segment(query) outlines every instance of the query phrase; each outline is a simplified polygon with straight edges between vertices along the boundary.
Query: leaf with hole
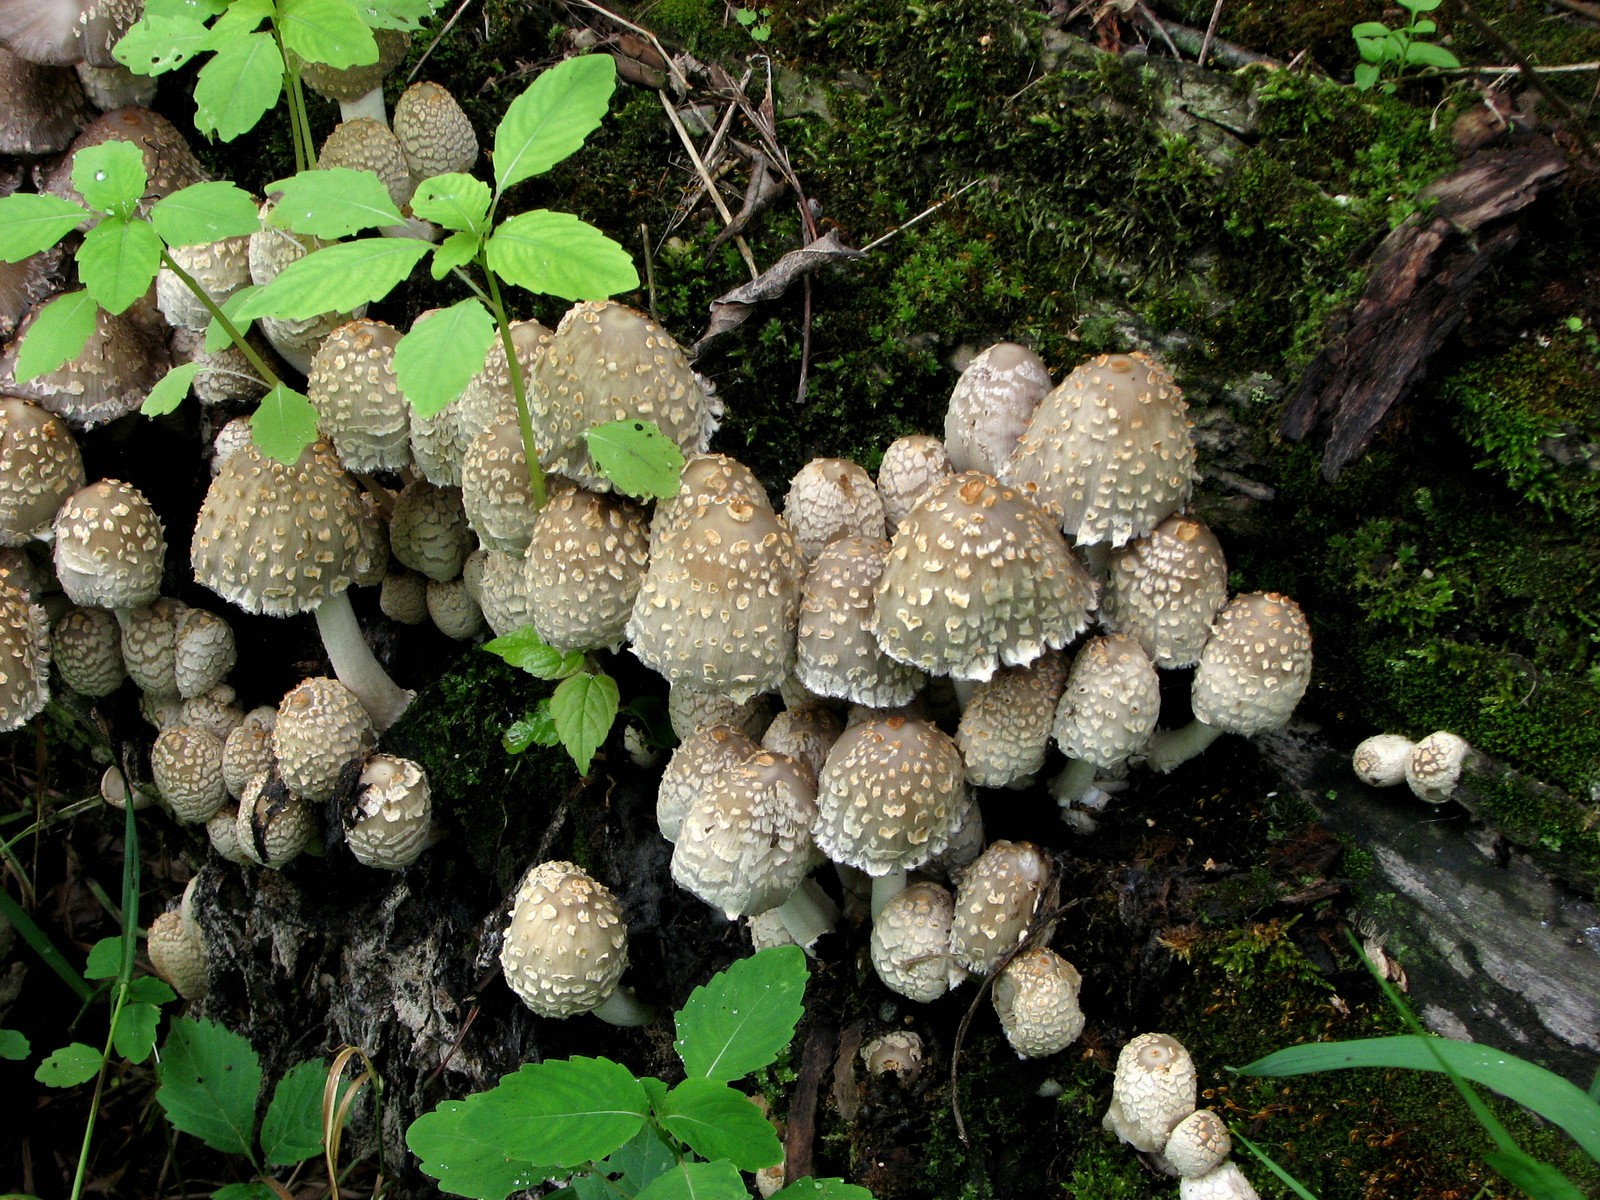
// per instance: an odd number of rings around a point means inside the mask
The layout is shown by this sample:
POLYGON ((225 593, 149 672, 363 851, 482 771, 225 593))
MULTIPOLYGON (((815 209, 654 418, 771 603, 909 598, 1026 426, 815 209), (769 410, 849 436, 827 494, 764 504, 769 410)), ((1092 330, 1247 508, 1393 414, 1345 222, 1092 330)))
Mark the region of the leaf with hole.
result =
POLYGON ((583 432, 589 453, 602 473, 623 493, 644 500, 663 499, 677 494, 685 459, 679 447, 651 421, 621 420, 593 427, 583 432))
POLYGON ((151 12, 147 6, 145 15, 127 31, 112 49, 112 57, 135 75, 156 76, 184 66, 194 55, 211 49, 211 32, 201 20, 189 15, 168 15, 151 12))
POLYGON ((75 1042, 59 1049, 47 1057, 36 1070, 34 1076, 39 1083, 55 1088, 73 1087, 94 1078, 100 1069, 101 1052, 83 1043, 75 1042))
POLYGON ((610 54, 596 53, 568 59, 541 73, 508 107, 495 133, 492 159, 497 191, 502 193, 520 181, 544 172, 577 150, 605 116, 615 87, 616 69, 610 54))
POLYGON ((251 1156, 256 1101, 261 1087, 261 1071, 257 1054, 246 1039, 211 1021, 181 1017, 174 1020, 162 1051, 156 1099, 175 1128, 194 1136, 213 1149, 223 1153, 251 1156))
POLYGON ((266 193, 281 193, 267 220, 270 225, 300 234, 329 239, 347 237, 366 229, 404 226, 404 219, 391 199, 387 188, 374 172, 343 167, 309 169, 267 185, 266 193))
POLYGON ((573 214, 546 210, 531 210, 503 221, 484 244, 489 267, 501 278, 533 293, 553 295, 569 301, 602 299, 638 288, 639 279, 630 255, 620 244, 573 214))
POLYGON ((369 27, 414 31, 420 29, 422 20, 437 10, 443 0, 355 0, 358 14, 369 27))

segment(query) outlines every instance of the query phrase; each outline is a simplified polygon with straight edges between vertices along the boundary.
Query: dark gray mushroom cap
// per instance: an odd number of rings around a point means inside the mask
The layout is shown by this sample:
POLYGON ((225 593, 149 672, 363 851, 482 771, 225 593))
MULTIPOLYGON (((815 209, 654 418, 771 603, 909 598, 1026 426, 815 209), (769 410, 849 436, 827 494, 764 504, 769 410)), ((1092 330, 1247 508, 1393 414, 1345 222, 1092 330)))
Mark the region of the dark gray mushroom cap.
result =
POLYGON ((1205 646, 1191 691, 1193 713, 1200 722, 1225 732, 1248 736, 1280 727, 1288 721, 1308 685, 1312 664, 1312 636, 1304 613, 1292 599, 1275 593, 1250 593, 1235 597, 1222 611, 1205 646))
POLYGON ((1192 518, 1173 514, 1153 530, 1112 554, 1100 611, 1101 622, 1109 631, 1129 635, 1139 642, 1158 668, 1186 667, 1198 662, 1213 621, 1227 599, 1227 566, 1221 546, 1209 528, 1192 518))
POLYGON ((878 587, 890 546, 880 538, 852 535, 838 539, 821 551, 809 570, 802 586, 795 675, 814 694, 882 708, 895 707, 909 703, 927 679, 917 667, 895 661, 881 650, 870 628, 878 587))
POLYGON ((43 709, 49 697, 50 639, 48 621, 44 609, 32 603, 25 591, 0 578, 0 733, 17 729, 43 709))
POLYGON ((77 134, 92 118, 92 110, 75 73, 69 67, 31 63, 0 47, 0 131, 0 153, 29 156, 56 153, 66 148, 77 134))
POLYGON ((342 463, 351 471, 397 471, 410 464, 410 407, 397 384, 393 369, 393 350, 402 335, 391 326, 378 320, 362 319, 346 323, 331 332, 316 349, 307 383, 307 396, 318 411, 318 428, 332 443, 342 463))
POLYGON ((64 683, 73 691, 85 696, 97 698, 112 694, 127 676, 120 648, 121 636, 117 622, 111 613, 103 609, 74 607, 57 619, 52 629, 51 639, 52 657, 64 683))
POLYGON ((162 525, 153 508, 137 489, 118 480, 100 480, 75 492, 62 505, 54 521, 54 559, 57 577, 70 600, 77 604, 112 609, 132 609, 152 603, 159 594, 165 549, 162 525))
POLYGON ((17 546, 49 534, 54 516, 63 502, 85 484, 84 467, 76 440, 60 419, 38 406, 16 397, 0 397, 0 545, 17 546))
POLYGON ((961 374, 951 396, 945 418, 945 447, 954 471, 979 470, 996 475, 1011 454, 1040 402, 1053 385, 1046 364, 1034 352, 1014 343, 999 342, 978 354, 961 374))
POLYGON ((59 245, 15 263, 0 263, 0 341, 8 341, 17 330, 19 324, 32 308, 53 296, 61 289, 61 251, 59 245))
POLYGON ((378 47, 378 56, 376 62, 344 68, 335 68, 324 63, 308 62, 294 55, 303 83, 318 94, 332 100, 353 101, 382 85, 384 80, 404 59, 411 43, 411 36, 407 31, 377 28, 371 30, 378 47))
POLYGON ((7 392, 32 400, 63 418, 73 428, 86 429, 112 421, 137 409, 168 368, 169 354, 163 338, 127 313, 115 315, 96 309, 95 328, 81 354, 59 367, 22 383, 14 383, 17 352, 41 310, 36 307, 23 319, 16 338, 0 360, 0 382, 7 392))
POLYGON ((1078 651, 1054 716, 1053 735, 1065 755, 1104 768, 1114 767, 1145 746, 1156 726, 1160 705, 1160 686, 1157 671, 1137 641, 1118 634, 1092 639, 1078 651))
POLYGON ((814 561, 827 545, 840 538, 852 535, 881 540, 886 534, 883 502, 870 476, 861 466, 848 460, 836 458, 816 458, 804 465, 792 479, 784 504, 784 516, 802 553, 808 562, 814 561))
POLYGON ((976 786, 996 788, 1018 785, 1034 776, 1044 764, 1058 701, 1068 676, 1067 658, 1059 652, 1048 651, 1028 667, 1004 667, 989 680, 975 686, 961 716, 955 739, 963 754, 968 782, 976 786))

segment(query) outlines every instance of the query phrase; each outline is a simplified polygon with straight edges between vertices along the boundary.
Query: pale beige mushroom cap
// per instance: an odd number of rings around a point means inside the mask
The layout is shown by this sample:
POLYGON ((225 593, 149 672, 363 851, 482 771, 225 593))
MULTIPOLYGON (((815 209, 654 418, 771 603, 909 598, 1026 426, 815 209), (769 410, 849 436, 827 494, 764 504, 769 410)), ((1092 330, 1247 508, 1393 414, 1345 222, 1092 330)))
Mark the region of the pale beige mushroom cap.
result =
POLYGON ((472 439, 461 460, 460 478, 463 503, 468 523, 485 549, 521 553, 527 549, 539 511, 534 504, 520 428, 516 413, 502 413, 472 439))
POLYGON ((245 851, 239 840, 238 816, 239 808, 236 803, 228 802, 204 824, 208 839, 213 849, 225 860, 243 865, 255 862, 245 851))
POLYGON ((551 861, 530 868, 519 885, 499 956, 507 983, 529 1008, 541 1016, 563 1018, 589 1011, 601 1005, 616 988, 628 960, 626 929, 620 907, 610 891, 571 862, 551 861))
POLYGON ((1014 343, 999 342, 978 354, 961 374, 952 393, 946 412, 944 443, 955 471, 976 470, 997 474, 1012 453, 1042 399, 1051 391, 1052 381, 1045 363, 1034 352, 1014 343))
POLYGON ((1177 1039, 1162 1033, 1143 1033, 1122 1047, 1115 1070, 1111 1103, 1102 1124, 1136 1149, 1147 1152, 1160 1152, 1174 1127, 1196 1109, 1197 1075, 1190 1054, 1177 1039))
POLYGON ((27 593, 0 577, 0 733, 17 729, 43 709, 49 698, 50 637, 48 620, 44 609, 31 602, 27 593))
POLYGON ((486 623, 482 609, 472 595, 463 577, 443 581, 427 580, 425 591, 425 602, 429 618, 440 632, 454 640, 465 641, 475 638, 486 629, 486 623))
POLYGON ((1190 692, 1195 718, 1225 732, 1248 736, 1280 727, 1288 721, 1308 685, 1312 664, 1312 638, 1304 613, 1292 599, 1275 593, 1250 593, 1235 597, 1222 611, 1205 646, 1190 692))
POLYGON ((821 550, 806 575, 801 594, 795 677, 814 694, 878 708, 896 707, 909 703, 927 680, 917 667, 896 661, 883 652, 873 634, 871 624, 880 581, 887 561, 890 544, 880 538, 849 534, 821 550))
POLYGON ((344 817, 346 842, 356 860, 369 867, 397 870, 413 864, 427 845, 431 822, 431 791, 425 774, 417 762, 385 754, 376 754, 369 758, 358 780, 355 795, 344 817))
POLYGON ((193 699, 207 692, 225 680, 237 661, 237 645, 232 627, 226 619, 205 609, 187 608, 179 615, 175 625, 173 677, 178 694, 183 699, 193 699))
POLYGON ((1429 803, 1438 804, 1446 802, 1454 792, 1463 768, 1472 748, 1465 739, 1446 731, 1436 731, 1421 739, 1412 749, 1405 765, 1405 780, 1417 797, 1429 803))
POLYGON ((318 412, 318 428, 332 443, 342 463, 351 471, 398 471, 410 464, 410 406, 399 388, 393 371, 393 351, 401 336, 392 326, 378 320, 360 319, 337 327, 322 341, 313 358, 306 394, 318 412))
POLYGON ((1021 1058, 1043 1058, 1066 1048, 1082 1034, 1086 1019, 1078 1001, 1082 978, 1074 966, 1051 949, 1040 947, 1021 952, 998 975, 992 993, 993 1003, 1008 1041, 1021 1058))
POLYGON ((989 680, 975 685, 961 716, 955 738, 965 761, 967 781, 975 786, 998 788, 1020 785, 1035 775, 1044 764, 1058 703, 1068 676, 1068 660, 1061 652, 1051 650, 1027 667, 1003 667, 989 680))
POLYGON ((1258 1194, 1235 1162, 1228 1160, 1202 1176, 1179 1179, 1179 1200, 1258 1200, 1258 1194))
POLYGON ((327 800, 334 794, 344 767, 367 756, 376 740, 371 719, 355 694, 335 679, 316 677, 303 681, 283 697, 272 732, 273 751, 279 774, 292 793, 316 804, 327 800))
MULTIPOLYGON (((249 236, 245 235, 202 245, 169 247, 168 252, 174 261, 195 280, 214 303, 220 307, 228 298, 251 282, 248 257, 249 236)), ((170 268, 161 267, 156 280, 156 304, 171 326, 204 332, 213 318, 204 304, 170 268)))
POLYGON ((262 706, 251 711, 225 738, 223 753, 224 782, 230 796, 237 800, 241 798, 248 783, 254 776, 271 771, 275 764, 272 741, 272 732, 277 720, 277 707, 262 706))
POLYGON ((859 1054, 870 1075, 877 1077, 892 1073, 908 1081, 920 1072, 924 1056, 924 1045, 920 1036, 913 1031, 897 1030, 872 1038, 861 1047, 859 1054))
POLYGON ((684 685, 673 685, 669 690, 667 706, 669 720, 675 735, 684 742, 700 731, 715 725, 727 725, 758 741, 772 720, 772 701, 766 694, 759 694, 741 702, 721 693, 703 691, 684 685))
POLYGON ((61 419, 39 406, 17 397, 0 397, 0 546, 18 546, 49 535, 54 516, 66 499, 85 485, 85 473, 77 441, 61 419))
POLYGON ((1102 356, 1078 367, 1040 403, 1012 456, 998 473, 1008 484, 1036 489, 1038 502, 1060 513, 1061 528, 1079 544, 1108 543, 1115 547, 1151 531, 1157 523, 1186 504, 1196 476, 1194 447, 1184 401, 1167 369, 1140 352, 1102 356))
POLYGON ((674 750, 658 784, 656 814, 659 829, 666 840, 676 842, 685 815, 698 798, 711 787, 714 780, 758 752, 762 748, 744 733, 728 725, 714 724, 698 730, 685 737, 674 750))
POLYGON ((223 741, 244 721, 245 713, 237 703, 237 691, 227 683, 220 683, 203 693, 180 701, 179 723, 210 731, 223 741))
POLYGON ((177 632, 179 623, 189 610, 187 605, 171 597, 159 597, 148 606, 120 611, 121 653, 128 674, 146 696, 158 699, 181 700, 177 682, 177 632))
POLYGON ((111 695, 128 675, 121 654, 121 632, 112 614, 104 609, 74 607, 58 619, 52 629, 51 638, 52 659, 67 687, 83 696, 97 698, 111 695))
POLYGON ((1198 662, 1214 619, 1227 600, 1227 565, 1221 546, 1209 528, 1187 516, 1173 515, 1111 555, 1100 612, 1101 622, 1108 631, 1130 635, 1140 643, 1158 668, 1186 667, 1198 662))
POLYGON ((475 590, 477 599, 491 630, 499 637, 531 623, 530 609, 532 599, 528 591, 526 563, 522 555, 488 550, 482 557, 480 569, 474 572, 472 555, 463 568, 463 577, 470 591, 475 590))
POLYGON ((372 171, 383 184, 395 206, 402 207, 410 201, 414 187, 413 177, 404 151, 395 135, 386 124, 369 117, 358 117, 338 123, 319 150, 317 166, 322 169, 341 167, 359 171, 372 171))
POLYGON ((649 561, 649 525, 642 508, 623 498, 576 487, 554 491, 535 519, 526 552, 530 618, 544 642, 562 651, 621 646, 649 561))
POLYGON ((1048 857, 1037 845, 1024 841, 999 840, 991 843, 961 875, 956 895, 950 948, 959 964, 972 973, 982 975, 992 972, 1001 959, 1017 945, 1026 933, 1049 884, 1052 870, 1048 857))
POLYGON ((1203 1176, 1214 1170, 1226 1160, 1231 1152, 1232 1142, 1226 1123, 1213 1109, 1198 1109, 1181 1120, 1173 1130, 1160 1154, 1161 1159, 1177 1174, 1186 1178, 1203 1176))
POLYGON ((204 999, 209 990, 207 953, 198 923, 176 910, 159 914, 148 927, 147 949, 155 974, 168 984, 183 999, 195 1001, 204 999))
POLYGON ((478 156, 478 142, 470 120, 452 95, 438 83, 423 81, 412 85, 397 100, 392 121, 393 131, 402 148, 413 175, 418 181, 439 174, 470 171, 478 156))
POLYGON ((880 645, 889 656, 934 674, 948 674, 957 679, 986 680, 1003 664, 1025 666, 1049 648, 1060 649, 1085 628, 1097 593, 1094 585, 1046 514, 1017 492, 978 472, 958 474, 936 485, 910 513, 895 534, 878 588, 873 628, 880 645))
POLYGON ((853 535, 871 539, 883 539, 886 534, 883 502, 871 477, 862 467, 852 461, 836 458, 816 458, 804 465, 792 479, 784 503, 783 514, 806 561, 813 562, 827 545, 840 538, 853 535))
POLYGON ((810 703, 778 712, 759 738, 762 748, 785 754, 806 764, 815 775, 819 775, 828 753, 843 731, 843 721, 835 712, 820 704, 810 703))
POLYGON ((650 536, 650 552, 653 556, 682 532, 694 515, 702 500, 718 497, 741 500, 756 508, 772 512, 772 506, 766 491, 749 468, 731 457, 719 454, 695 454, 687 456, 677 494, 657 501, 651 523, 650 536))
POLYGON ((877 473, 876 485, 883 505, 886 535, 892 535, 911 510, 932 487, 955 471, 942 442, 934 436, 918 434, 897 438, 885 451, 877 473))
POLYGON ((278 870, 316 842, 316 817, 311 805, 288 789, 275 775, 264 772, 250 779, 241 796, 236 818, 236 840, 240 850, 252 863, 278 870))
POLYGON ((89 429, 131 413, 141 405, 169 366, 169 354, 161 334, 127 314, 113 315, 97 307, 94 329, 81 353, 61 366, 22 383, 15 382, 16 358, 43 306, 33 308, 21 324, 16 337, 0 358, 0 381, 5 391, 34 401, 62 418, 74 429, 89 429))
POLYGON ((892 991, 918 1003, 930 1003, 964 980, 967 972, 952 958, 950 946, 955 900, 950 892, 934 882, 915 882, 888 900, 873 923, 870 940, 870 959, 881 982, 892 991))
POLYGON ((1368 737, 1358 744, 1352 754, 1352 768, 1359 779, 1370 786, 1381 787, 1394 786, 1406 782, 1408 764, 1415 744, 1403 735, 1386 733, 1368 737))
POLYGON ((1160 685, 1156 669, 1137 640, 1116 634, 1089 640, 1079 651, 1073 663, 1054 716, 1053 735, 1065 755, 1104 768, 1114 767, 1145 746, 1156 726, 1160 705, 1160 685))
POLYGON ((113 609, 129 609, 151 604, 158 596, 164 563, 165 543, 161 520, 139 490, 122 481, 107 479, 90 484, 65 499, 54 520, 54 565, 63 590, 75 604, 113 609))
MULTIPOLYGON (((263 316, 256 324, 260 332, 279 355, 301 373, 309 375, 316 352, 322 340, 339 326, 358 314, 323 313, 307 318, 292 319, 263 316)), ((308 235, 298 235, 268 224, 266 218, 274 205, 269 201, 261 206, 262 227, 250 236, 248 258, 252 283, 264 287, 287 266, 328 243, 308 235)))
POLYGON ((179 821, 190 824, 202 823, 208 820, 226 803, 228 796, 223 773, 223 741, 210 731, 190 726, 179 725, 166 728, 159 734, 151 750, 151 770, 153 781, 179 821))

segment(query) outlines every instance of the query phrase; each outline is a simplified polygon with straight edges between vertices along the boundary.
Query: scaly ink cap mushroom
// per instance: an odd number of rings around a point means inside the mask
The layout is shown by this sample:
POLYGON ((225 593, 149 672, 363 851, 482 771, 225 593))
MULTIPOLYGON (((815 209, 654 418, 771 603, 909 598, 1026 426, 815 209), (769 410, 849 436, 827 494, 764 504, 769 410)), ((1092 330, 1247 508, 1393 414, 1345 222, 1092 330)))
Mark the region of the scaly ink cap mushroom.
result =
POLYGON ((52 658, 66 686, 81 695, 97 699, 109 695, 118 688, 127 675, 120 648, 121 636, 117 622, 111 613, 100 608, 74 607, 57 619, 51 633, 52 658))
POLYGON ((389 546, 393 557, 403 565, 437 581, 453 579, 460 574, 467 557, 475 548, 473 535, 467 521, 459 487, 439 487, 424 479, 416 479, 407 485, 395 500, 389 522, 389 546))
POLYGON ((1022 940, 1049 886, 1052 873, 1051 861, 1037 845, 1024 841, 996 840, 962 873, 956 895, 951 947, 957 963, 978 976, 991 973, 1002 958, 1022 940))
POLYGON ((1157 671, 1138 641, 1117 634, 1091 639, 1078 651, 1054 716, 1052 734, 1070 763, 1050 787, 1064 809, 1080 801, 1094 782, 1096 769, 1113 769, 1144 748, 1156 727, 1160 706, 1160 686, 1157 671))
POLYGON ((1162 1033, 1143 1033, 1123 1046, 1117 1061, 1110 1105, 1102 1124, 1136 1149, 1147 1152, 1161 1151, 1174 1127, 1196 1108, 1197 1076, 1191 1055, 1177 1039, 1162 1033))
POLYGON ((534 520, 525 560, 530 618, 543 641, 561 651, 608 647, 614 650, 622 643, 649 561, 648 521, 642 509, 624 498, 580 488, 555 489, 534 520))
POLYGON ((520 554, 527 550, 539 512, 534 504, 519 422, 515 413, 502 413, 472 438, 463 455, 459 471, 463 505, 469 525, 485 549, 520 554))
POLYGON ((50 535, 53 518, 66 499, 85 485, 85 473, 77 442, 62 420, 35 404, 16 397, 0 397, 0 546, 19 546, 50 535))
POLYGON ((836 458, 816 458, 804 465, 792 479, 784 504, 783 514, 806 561, 812 563, 828 544, 843 537, 854 535, 876 540, 883 539, 886 533, 883 503, 871 478, 861 466, 848 460, 836 458))
POLYGON ((1073 965, 1049 948, 1037 947, 1018 954, 1000 973, 993 986, 992 999, 1007 1040, 1020 1058, 1041 1058, 1058 1052, 1075 1042, 1083 1030, 1086 1020, 1079 1003, 1081 976, 1073 965))
MULTIPOLYGON (((201 288, 215 305, 220 306, 250 282, 247 235, 200 245, 168 247, 168 254, 201 288)), ((201 332, 207 329, 212 319, 210 310, 171 269, 164 266, 158 272, 156 283, 156 304, 171 326, 201 332)))
POLYGON ((699 796, 711 786, 714 780, 757 753, 761 748, 756 742, 731 726, 718 724, 701 729, 684 738, 674 750, 658 784, 656 813, 658 828, 668 841, 677 842, 684 816, 699 796))
POLYGON ((851 535, 837 539, 818 554, 805 577, 801 593, 795 675, 804 686, 817 695, 880 708, 894 708, 909 703, 927 680, 919 668, 895 661, 882 651, 870 628, 878 587, 887 559, 889 543, 879 538, 851 535))
POLYGON ((1136 638, 1158 668, 1186 667, 1198 662, 1213 621, 1227 600, 1227 564, 1215 535, 1203 524, 1183 515, 1166 517, 1151 533, 1133 540, 1112 554, 1099 615, 1106 630, 1136 638))
POLYGON ((1185 1177, 1179 1180, 1179 1200, 1259 1200, 1258 1194, 1238 1166, 1230 1158, 1206 1174, 1195 1177, 1185 1177))
POLYGON ((1045 761, 1057 706, 1069 674, 1066 655, 1051 649, 1027 667, 1004 667, 989 680, 975 685, 961 715, 955 738, 965 761, 967 781, 975 786, 995 788, 1024 786, 1040 770, 1045 761))
POLYGON ((740 499, 756 508, 771 512, 772 506, 765 490, 748 467, 732 458, 722 454, 695 454, 687 456, 679 482, 679 492, 657 503, 652 519, 650 533, 650 552, 653 557, 683 530, 703 500, 719 497, 740 499))
POLYGON ((223 741, 210 731, 190 726, 179 725, 166 728, 159 734, 151 750, 151 772, 153 781, 179 821, 189 824, 205 823, 228 801, 228 795, 223 774, 223 741))
POLYGON ((346 765, 364 758, 373 748, 375 737, 372 722, 356 694, 336 680, 319 676, 303 681, 282 698, 272 732, 273 751, 279 775, 292 792, 310 802, 319 804, 332 798, 346 765))
POLYGON ((0 733, 19 728, 44 708, 49 696, 50 634, 45 609, 31 602, 27 593, 0 577, 0 733))
POLYGON ((22 383, 14 382, 17 355, 43 305, 29 312, 0 362, 0 385, 9 393, 32 400, 60 417, 75 429, 90 429, 136 411, 168 368, 169 352, 162 338, 128 313, 113 315, 97 307, 94 329, 81 353, 61 366, 22 383))
POLYGON ((318 413, 318 429, 331 441, 344 467, 353 472, 398 471, 410 464, 410 407, 398 386, 393 371, 393 350, 402 335, 383 321, 361 319, 339 326, 322 341, 313 358, 306 393, 318 413))
POLYGON ((384 122, 365 116, 359 116, 339 123, 328 136, 319 151, 317 166, 323 170, 341 167, 359 171, 371 171, 382 182, 396 208, 409 204, 414 188, 414 182, 406 156, 396 136, 384 122))
POLYGON ((930 435, 909 435, 894 440, 885 451, 877 473, 876 485, 883 505, 886 535, 892 535, 911 510, 932 487, 955 471, 942 441, 930 435))
POLYGON ((1412 749, 1405 766, 1405 780, 1417 797, 1429 803, 1438 804, 1446 802, 1454 792, 1464 765, 1472 750, 1470 744, 1456 734, 1441 730, 1430 734, 1419 741, 1412 749))
POLYGON ((411 85, 396 102, 392 125, 414 178, 418 181, 440 174, 470 171, 478 156, 478 142, 470 121, 453 96, 441 85, 427 80, 411 85))
POLYGON ((427 845, 431 823, 431 792, 423 769, 413 761, 384 754, 374 754, 368 759, 356 784, 355 794, 344 816, 345 840, 353 856, 365 866, 391 870, 403 869, 415 862, 427 845))
POLYGON ((0 111, 0 154, 29 156, 61 152, 92 118, 91 109, 75 73, 68 67, 31 63, 0 46, 0 98, 5 102, 0 111))
POLYGON ((1352 754, 1352 769, 1362 782, 1375 787, 1390 787, 1406 782, 1408 764, 1415 744, 1403 735, 1384 733, 1368 737, 1358 744, 1352 754))
POLYGON ((85 204, 71 177, 75 156, 81 149, 114 141, 124 141, 140 147, 148 182, 140 200, 140 211, 145 212, 157 200, 208 178, 183 135, 169 120, 150 109, 128 106, 100 115, 83 128, 61 159, 39 175, 40 191, 79 204, 85 204))
POLYGON ((955 901, 950 891, 933 882, 914 882, 886 902, 873 923, 870 940, 870 958, 880 981, 892 991, 918 1003, 932 1003, 965 979, 967 972, 954 959, 949 948, 955 901))
POLYGON ((1225 1122, 1213 1109, 1198 1109, 1186 1117, 1173 1129, 1157 1159, 1159 1165, 1184 1178, 1196 1178, 1212 1172, 1227 1159, 1232 1149, 1231 1137, 1225 1122))
POLYGON ((137 608, 152 603, 159 594, 165 549, 162 525, 153 508, 136 488, 117 480, 103 479, 80 489, 64 501, 54 520, 54 558, 56 573, 64 591, 75 604, 121 610, 137 608))
POLYGON ((1013 452, 1041 400, 1052 390, 1052 379, 1042 359, 1026 347, 1002 341, 980 352, 960 374, 946 411, 944 444, 954 470, 977 470, 997 474, 1013 452))

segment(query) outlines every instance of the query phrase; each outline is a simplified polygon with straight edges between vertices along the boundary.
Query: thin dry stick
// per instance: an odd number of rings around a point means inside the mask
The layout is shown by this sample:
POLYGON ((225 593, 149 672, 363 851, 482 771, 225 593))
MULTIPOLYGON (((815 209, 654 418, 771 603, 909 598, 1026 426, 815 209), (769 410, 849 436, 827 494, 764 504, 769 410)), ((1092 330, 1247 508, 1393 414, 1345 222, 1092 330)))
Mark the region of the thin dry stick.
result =
POLYGON ((406 77, 407 85, 413 82, 423 65, 440 42, 451 30, 469 6, 474 0, 462 0, 450 17, 439 30, 406 77))
MULTIPOLYGON (((1485 74, 1511 74, 1521 70, 1516 64, 1497 64, 1495 65, 1465 66, 1454 68, 1442 68, 1437 71, 1438 75, 1455 76, 1485 74)), ((1537 69, 1542 75, 1577 73, 1600 71, 1600 61, 1541 66, 1537 69)))
POLYGON ((955 193, 924 210, 861 248, 861 253, 865 254, 887 242, 900 233, 918 223, 961 196, 979 184, 986 181, 988 177, 983 177, 972 181, 965 185, 955 193))
POLYGON ((656 292, 648 224, 640 223, 639 228, 646 271, 648 306, 652 319, 659 323, 660 319, 657 311, 656 292))
MULTIPOLYGON (((660 102, 699 174, 707 192, 726 226, 731 226, 734 219, 717 189, 689 134, 671 101, 661 92, 657 92, 660 102)), ((759 277, 760 273, 749 247, 741 235, 735 235, 734 240, 754 279, 759 277)))
MULTIPOLYGON (((736 106, 730 103, 724 113, 703 157, 709 165, 717 162, 726 133, 737 110, 736 106)), ((682 199, 679 206, 685 218, 698 203, 701 193, 706 190, 704 183, 697 181, 694 190, 682 199)))
POLYGON ((1175 58, 1181 60, 1181 53, 1165 26, 1148 7, 1142 0, 1135 0, 1136 9, 1160 35, 1175 58))
POLYGON ((1587 156, 1593 160, 1596 156, 1595 148, 1582 127, 1582 117, 1542 79, 1540 72, 1535 69, 1516 46, 1491 26, 1480 16, 1470 0, 1455 0, 1460 12, 1475 28, 1497 46, 1511 60, 1534 87, 1569 120, 1571 133, 1576 137, 1587 156))
POLYGON ((631 22, 591 0, 576 0, 582 5, 607 17, 621 26, 647 39, 665 62, 676 90, 681 94, 686 94, 689 90, 688 82, 672 56, 668 53, 652 32, 631 22))
POLYGON ((1199 66, 1203 68, 1209 55, 1225 0, 1216 0, 1202 43, 1197 62, 1199 66))
POLYGON ((1596 20, 1600 20, 1600 4, 1589 3, 1584 0, 1552 0, 1556 5, 1577 14, 1596 20))

